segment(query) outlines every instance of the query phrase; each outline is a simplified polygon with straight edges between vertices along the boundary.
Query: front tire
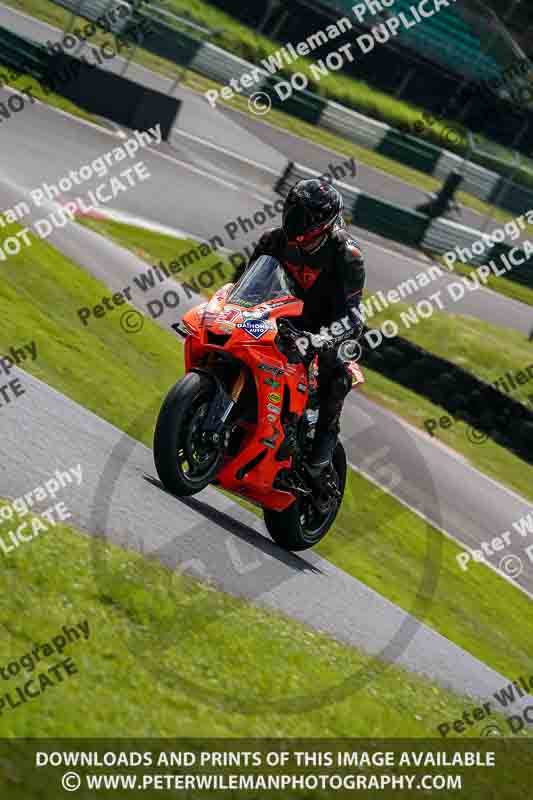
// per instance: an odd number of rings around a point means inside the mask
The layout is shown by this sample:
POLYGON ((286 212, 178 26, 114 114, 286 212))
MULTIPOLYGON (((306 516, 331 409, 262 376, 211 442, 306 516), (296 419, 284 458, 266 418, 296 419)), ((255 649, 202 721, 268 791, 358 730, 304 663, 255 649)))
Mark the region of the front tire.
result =
POLYGON ((200 429, 206 417, 217 390, 216 385, 208 376, 200 373, 190 372, 170 390, 161 408, 156 425, 153 448, 155 465, 160 479, 166 489, 180 496, 191 496, 203 490, 215 479, 223 459, 223 449, 215 450, 213 446, 202 443, 200 429))
POLYGON ((332 509, 322 518, 315 514, 310 513, 310 501, 303 497, 297 497, 296 501, 286 510, 279 512, 263 509, 265 523, 268 531, 274 541, 285 550, 296 552, 308 549, 314 546, 323 539, 333 524, 340 508, 344 494, 347 470, 346 455, 342 444, 338 442, 335 449, 332 460, 334 476, 341 496, 332 509))

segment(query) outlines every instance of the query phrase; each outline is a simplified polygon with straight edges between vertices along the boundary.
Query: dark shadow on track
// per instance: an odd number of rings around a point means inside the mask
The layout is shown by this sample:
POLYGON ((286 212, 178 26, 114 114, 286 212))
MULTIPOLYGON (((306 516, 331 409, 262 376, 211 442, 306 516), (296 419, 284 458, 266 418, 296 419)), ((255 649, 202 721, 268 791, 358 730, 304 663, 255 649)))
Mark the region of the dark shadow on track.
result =
POLYGON ((231 534, 253 546, 268 556, 290 567, 299 572, 311 572, 317 574, 325 574, 324 572, 303 558, 292 553, 285 551, 272 541, 259 534, 256 530, 241 522, 226 513, 214 508, 202 501, 191 497, 186 498, 178 496, 168 491, 158 479, 144 473, 143 478, 149 483, 180 502, 231 534))

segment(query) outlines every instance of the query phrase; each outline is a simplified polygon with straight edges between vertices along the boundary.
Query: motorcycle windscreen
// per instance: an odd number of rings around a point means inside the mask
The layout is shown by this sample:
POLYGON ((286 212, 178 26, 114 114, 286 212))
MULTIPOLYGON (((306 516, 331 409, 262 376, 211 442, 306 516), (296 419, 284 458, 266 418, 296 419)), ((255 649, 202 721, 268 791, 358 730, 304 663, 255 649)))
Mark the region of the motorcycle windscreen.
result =
POLYGON ((273 300, 284 298, 291 299, 294 295, 292 279, 288 276, 278 260, 272 256, 264 255, 251 264, 229 295, 226 302, 246 307, 252 307, 273 300))

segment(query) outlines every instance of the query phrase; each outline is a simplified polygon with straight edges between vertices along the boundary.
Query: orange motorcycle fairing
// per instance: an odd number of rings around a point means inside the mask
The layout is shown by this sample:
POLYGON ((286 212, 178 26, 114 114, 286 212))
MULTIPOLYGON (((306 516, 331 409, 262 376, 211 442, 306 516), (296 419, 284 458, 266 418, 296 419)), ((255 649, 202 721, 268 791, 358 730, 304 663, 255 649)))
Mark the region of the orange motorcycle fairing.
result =
MULTIPOLYGON (((183 315, 182 325, 188 333, 185 345, 185 363, 187 371, 204 365, 209 354, 222 352, 239 361, 244 367, 237 380, 253 381, 255 387, 257 419, 253 424, 243 425, 244 434, 241 446, 236 456, 226 458, 217 476, 217 483, 229 491, 242 495, 259 506, 273 510, 284 510, 294 502, 294 494, 272 487, 279 472, 291 466, 291 457, 280 457, 280 448, 285 438, 282 419, 294 415, 299 419, 306 409, 308 396, 308 380, 307 369, 302 363, 290 364, 274 343, 277 335, 275 320, 278 316, 300 316, 303 303, 290 296, 273 304, 263 303, 246 308, 224 302, 231 285, 216 293, 209 303, 195 308, 183 315)), ((236 387, 227 387, 230 394, 236 387)))
MULTIPOLYGON (((277 321, 279 317, 296 318, 302 315, 303 302, 293 296, 289 280, 278 262, 270 257, 263 257, 246 271, 237 284, 228 284, 216 292, 210 300, 188 311, 175 327, 185 339, 185 363, 187 372, 198 371, 212 373, 219 387, 223 386, 224 401, 230 410, 227 437, 237 432, 238 445, 235 452, 226 449, 216 475, 216 483, 229 491, 239 495, 269 511, 285 511, 295 502, 296 496, 285 480, 279 481, 284 487, 275 486, 280 474, 289 472, 293 464, 294 443, 299 423, 308 408, 310 394, 316 386, 316 361, 309 370, 294 350, 285 346, 278 332, 277 321)), ((354 386, 365 381, 360 368, 351 369, 354 386)))

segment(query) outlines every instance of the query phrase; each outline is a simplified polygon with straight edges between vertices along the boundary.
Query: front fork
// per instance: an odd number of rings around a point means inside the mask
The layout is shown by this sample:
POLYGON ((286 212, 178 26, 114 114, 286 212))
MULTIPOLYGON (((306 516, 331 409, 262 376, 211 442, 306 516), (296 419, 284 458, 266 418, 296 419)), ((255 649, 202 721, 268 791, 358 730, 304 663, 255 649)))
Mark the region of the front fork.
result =
POLYGON ((222 433, 229 415, 239 399, 246 382, 246 377, 245 370, 241 369, 229 395, 219 378, 207 369, 198 369, 194 371, 200 371, 208 375, 216 382, 217 388, 217 394, 212 404, 202 427, 202 432, 216 445, 220 444, 222 433))

